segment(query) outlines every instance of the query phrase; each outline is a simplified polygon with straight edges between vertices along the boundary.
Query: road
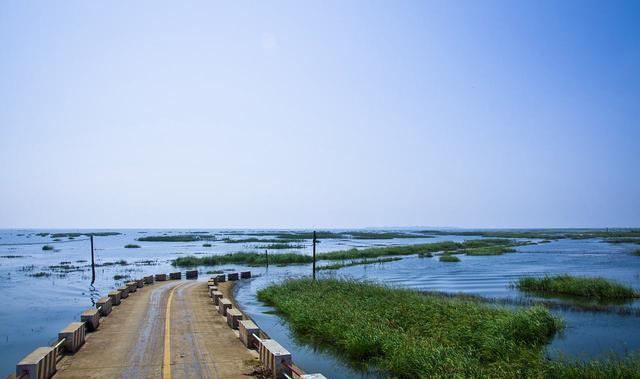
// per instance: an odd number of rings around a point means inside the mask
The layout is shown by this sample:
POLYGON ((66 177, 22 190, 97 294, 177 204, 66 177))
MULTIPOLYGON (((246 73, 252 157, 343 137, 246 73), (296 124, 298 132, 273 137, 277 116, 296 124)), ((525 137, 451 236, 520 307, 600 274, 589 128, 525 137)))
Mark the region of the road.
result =
POLYGON ((88 334, 85 344, 76 354, 63 358, 54 379, 123 378, 133 379, 142 378, 181 379, 186 378, 222 378, 227 379, 251 377, 257 364, 257 355, 244 347, 233 330, 228 327, 223 317, 218 314, 207 293, 207 283, 188 281, 168 281, 146 286, 133 293, 111 312, 109 316, 102 319, 98 331, 88 334))

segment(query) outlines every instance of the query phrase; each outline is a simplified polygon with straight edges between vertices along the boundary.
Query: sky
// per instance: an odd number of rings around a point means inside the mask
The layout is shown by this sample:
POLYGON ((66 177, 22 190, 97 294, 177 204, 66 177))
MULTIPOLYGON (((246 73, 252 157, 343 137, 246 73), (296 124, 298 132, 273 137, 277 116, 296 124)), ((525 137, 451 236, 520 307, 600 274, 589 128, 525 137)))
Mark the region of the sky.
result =
POLYGON ((421 226, 481 228, 576 227, 640 227, 640 3, 636 1, 330 1, 154 1, 114 2, 9 0, 0 2, 0 228, 36 228, 343 228, 421 226))

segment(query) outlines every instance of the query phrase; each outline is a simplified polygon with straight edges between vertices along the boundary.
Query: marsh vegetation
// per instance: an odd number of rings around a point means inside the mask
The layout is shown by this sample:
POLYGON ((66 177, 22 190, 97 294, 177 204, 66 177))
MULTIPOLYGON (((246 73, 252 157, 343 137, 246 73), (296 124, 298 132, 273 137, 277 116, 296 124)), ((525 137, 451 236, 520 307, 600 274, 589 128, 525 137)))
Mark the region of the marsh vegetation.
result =
POLYGON ((640 297, 640 293, 632 288, 612 281, 607 279, 595 277, 579 277, 568 275, 559 275, 555 276, 535 277, 528 277, 520 278, 514 285, 519 289, 525 291, 576 296, 599 299, 627 299, 640 297))
POLYGON ((272 286, 258 292, 259 299, 274 307, 287 320, 295 333, 348 358, 355 364, 371 365, 388 372, 391 377, 404 378, 449 377, 453 374, 460 377, 504 377, 507 372, 512 377, 534 377, 544 370, 543 346, 562 328, 562 323, 543 307, 533 307, 514 311, 485 305, 480 302, 422 294, 416 291, 388 288, 383 286, 352 281, 299 279, 272 286))

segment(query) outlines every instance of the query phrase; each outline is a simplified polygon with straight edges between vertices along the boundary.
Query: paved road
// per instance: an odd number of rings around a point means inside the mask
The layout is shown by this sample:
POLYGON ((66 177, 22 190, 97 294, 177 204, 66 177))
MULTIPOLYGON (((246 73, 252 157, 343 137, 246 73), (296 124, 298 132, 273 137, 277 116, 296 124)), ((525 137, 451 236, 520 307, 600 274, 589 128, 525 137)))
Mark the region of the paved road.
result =
POLYGON ((220 378, 229 379, 250 377, 257 362, 255 353, 248 350, 241 344, 236 333, 228 327, 223 317, 219 315, 208 297, 206 282, 168 281, 146 286, 131 295, 107 317, 102 319, 98 331, 88 334, 85 345, 75 355, 66 357, 59 364, 55 379, 124 378, 130 379, 147 378, 179 379, 186 378, 220 378))

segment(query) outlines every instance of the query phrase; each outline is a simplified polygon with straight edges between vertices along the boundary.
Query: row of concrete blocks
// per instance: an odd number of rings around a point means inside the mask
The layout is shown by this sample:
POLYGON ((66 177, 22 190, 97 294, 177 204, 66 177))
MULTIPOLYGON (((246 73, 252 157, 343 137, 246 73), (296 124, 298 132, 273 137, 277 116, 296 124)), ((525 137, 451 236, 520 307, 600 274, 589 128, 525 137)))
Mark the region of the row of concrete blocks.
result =
MULTIPOLYGON (((179 280, 183 279, 182 278, 182 273, 180 272, 172 272, 174 273, 164 274, 156 274, 155 277, 155 281, 179 280)), ((186 271, 185 274, 186 279, 197 279, 198 277, 198 273, 197 269, 192 271, 186 271)))
POLYGON ((16 378, 41 379, 47 379, 51 377, 55 374, 58 357, 61 356, 59 349, 63 348, 65 352, 73 354, 78 351, 85 341, 86 331, 94 331, 98 329, 100 322, 100 317, 107 317, 111 312, 113 306, 121 305, 121 299, 127 298, 129 293, 136 292, 138 288, 142 288, 146 284, 154 284, 154 275, 137 280, 128 282, 123 286, 114 291, 110 291, 107 296, 99 299, 96 303, 96 309, 91 308, 82 312, 80 316, 81 322, 73 322, 68 325, 58 333, 58 342, 54 346, 40 347, 35 350, 20 361, 16 366, 16 378))
MULTIPOLYGON (((218 289, 217 284, 225 281, 220 279, 219 275, 208 280, 208 292, 214 305, 216 306, 219 314, 226 318, 228 326, 238 331, 241 342, 249 349, 255 349, 258 351, 260 360, 264 367, 273 378, 285 378, 292 375, 291 371, 292 361, 291 354, 275 340, 260 337, 261 335, 266 338, 266 334, 262 333, 257 325, 250 319, 243 319, 243 314, 232 306, 232 302, 224 298, 222 293, 218 289)), ((299 378, 308 379, 327 379, 323 374, 302 374, 299 378)), ((251 272, 243 272, 240 277, 251 278, 251 272)), ((236 278, 228 280, 237 280, 237 277, 232 274, 227 275, 236 278)))
POLYGON ((223 274, 217 275, 209 279, 210 283, 212 280, 215 285, 216 285, 221 282, 230 281, 236 281, 239 279, 247 279, 251 278, 251 272, 249 271, 245 271, 247 272, 233 273, 223 274))

